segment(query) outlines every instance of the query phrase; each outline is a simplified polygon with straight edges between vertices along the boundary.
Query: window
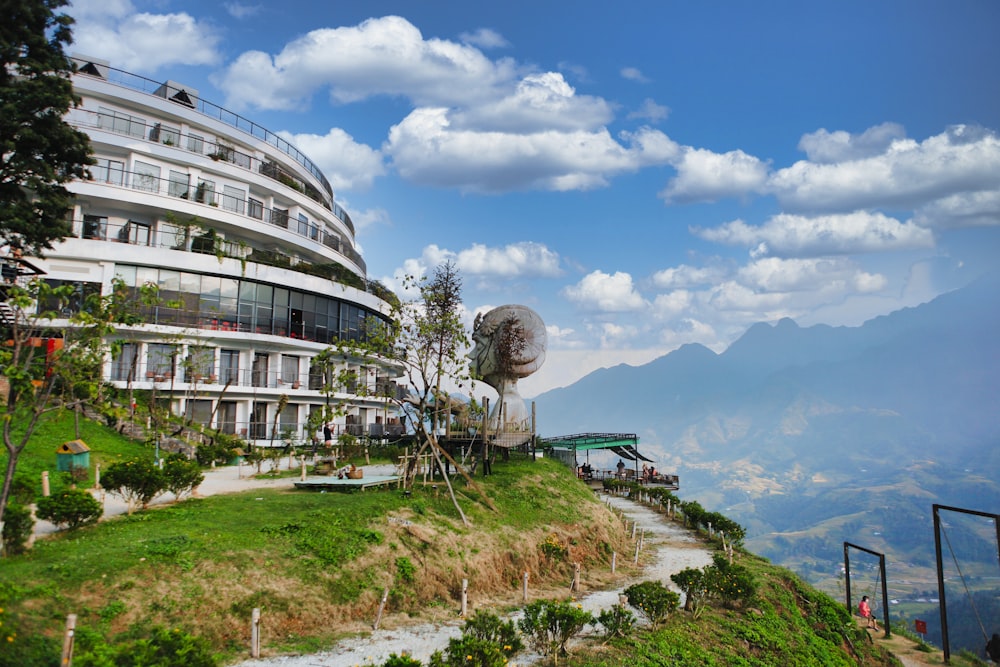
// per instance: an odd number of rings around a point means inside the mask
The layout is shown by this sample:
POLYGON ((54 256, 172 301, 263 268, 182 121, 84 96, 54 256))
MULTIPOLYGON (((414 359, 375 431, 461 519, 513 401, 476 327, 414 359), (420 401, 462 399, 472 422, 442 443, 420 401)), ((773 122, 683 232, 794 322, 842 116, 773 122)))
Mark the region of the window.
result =
POLYGON ((174 374, 176 351, 176 346, 165 344, 151 344, 147 345, 147 369, 146 376, 157 381, 172 378, 174 374))
POLYGON ((225 385, 239 385, 239 358, 240 354, 238 350, 231 350, 223 349, 220 353, 220 367, 219 382, 225 385))
POLYGON ((217 418, 217 427, 222 433, 236 434, 236 415, 237 405, 235 401, 220 401, 218 405, 217 418))
POLYGON ((195 400, 189 399, 186 404, 188 414, 193 423, 200 424, 206 426, 210 426, 210 422, 212 413, 212 400, 197 399, 195 400))
POLYGON ((135 189, 153 192, 157 192, 159 188, 160 167, 145 163, 137 160, 134 164, 133 186, 135 189))
POLYGON ((266 387, 268 378, 268 365, 269 359, 267 354, 255 353, 252 366, 252 385, 255 387, 266 387))
POLYGON ((299 357, 291 355, 282 355, 281 360, 282 364, 280 381, 287 384, 292 384, 294 389, 299 383, 299 357))
POLYGON ((85 239, 106 240, 108 218, 104 216, 84 215, 82 233, 82 237, 85 239))
POLYGON ((190 134, 187 138, 187 149, 193 152, 200 153, 204 153, 204 138, 198 135, 190 134))
POLYGON ((240 213, 244 213, 245 206, 246 191, 227 185, 223 185, 222 207, 223 209, 240 213))
POLYGON ((138 345, 134 343, 124 343, 113 358, 111 370, 111 381, 134 381, 136 378, 136 366, 138 363, 138 345))
POLYGON ((180 142, 180 133, 178 129, 166 126, 156 123, 150 131, 149 139, 154 142, 157 141, 167 145, 177 146, 180 142))
POLYGON ((124 162, 105 158, 96 158, 96 164, 92 166, 90 171, 91 175, 95 181, 100 182, 118 185, 123 185, 124 166, 124 162))
POLYGON ((275 208, 271 210, 270 223, 280 227, 288 228, 288 221, 289 217, 287 209, 281 209, 275 208))
POLYGON ((143 138, 145 131, 145 123, 143 119, 113 110, 108 108, 100 107, 99 110, 98 123, 101 128, 122 134, 126 134, 135 137, 143 138))
POLYGON ((150 228, 148 224, 136 222, 131 220, 119 231, 119 241, 125 243, 137 245, 149 245, 151 237, 150 228))
POLYGON ((190 346, 188 353, 186 379, 189 382, 214 382, 215 348, 196 346, 190 346))
POLYGON ((189 176, 187 173, 170 170, 169 177, 168 193, 170 196, 188 198, 189 176))
POLYGON ((215 204, 216 202, 216 196, 215 192, 216 186, 214 181, 204 180, 199 180, 195 192, 195 201, 200 203, 215 204))
POLYGON ((295 404, 287 404, 281 411, 279 415, 279 426, 280 430, 277 436, 283 438, 291 438, 296 436, 298 431, 298 416, 299 406, 295 404))
POLYGON ((300 213, 298 215, 298 233, 304 236, 308 236, 309 224, 309 220, 304 214, 300 213))
POLYGON ((258 219, 263 219, 263 203, 253 198, 248 198, 248 216, 258 219))

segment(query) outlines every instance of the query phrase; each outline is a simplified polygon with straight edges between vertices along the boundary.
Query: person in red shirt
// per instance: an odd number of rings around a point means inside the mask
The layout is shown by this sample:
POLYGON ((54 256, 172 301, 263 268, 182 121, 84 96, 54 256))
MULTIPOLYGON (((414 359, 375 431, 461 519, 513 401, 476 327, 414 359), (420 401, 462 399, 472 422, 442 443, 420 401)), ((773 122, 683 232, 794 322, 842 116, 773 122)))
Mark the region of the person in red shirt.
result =
POLYGON ((868 595, 862 597, 861 601, 859 602, 858 609, 859 615, 863 617, 867 620, 867 628, 878 630, 877 622, 873 614, 872 614, 868 600, 868 595))

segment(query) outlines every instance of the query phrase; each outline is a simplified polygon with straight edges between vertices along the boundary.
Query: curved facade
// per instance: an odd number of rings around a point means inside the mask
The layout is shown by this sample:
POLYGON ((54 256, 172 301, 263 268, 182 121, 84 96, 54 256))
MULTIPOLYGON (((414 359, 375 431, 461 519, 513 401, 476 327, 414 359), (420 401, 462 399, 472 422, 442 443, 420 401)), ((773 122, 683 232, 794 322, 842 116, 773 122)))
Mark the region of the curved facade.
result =
POLYGON ((81 291, 108 292, 116 276, 136 291, 146 283, 158 286, 158 303, 143 307, 144 326, 119 330, 123 350, 106 365, 106 379, 117 386, 153 390, 170 402, 173 412, 262 444, 307 440, 306 418, 329 402, 341 406, 344 414, 335 418, 336 432, 378 436, 399 429, 387 394, 396 394, 394 369, 341 358, 337 372, 319 373, 311 360, 333 343, 362 336, 366 318, 388 318, 390 293, 365 278, 365 263, 355 248, 354 227, 321 171, 301 152, 270 131, 199 98, 196 90, 173 82, 159 83, 112 68, 102 61, 76 55, 75 90, 83 103, 67 115, 67 122, 90 136, 96 161, 89 180, 74 182, 73 236, 58 244, 39 264, 52 282, 79 284, 81 291))

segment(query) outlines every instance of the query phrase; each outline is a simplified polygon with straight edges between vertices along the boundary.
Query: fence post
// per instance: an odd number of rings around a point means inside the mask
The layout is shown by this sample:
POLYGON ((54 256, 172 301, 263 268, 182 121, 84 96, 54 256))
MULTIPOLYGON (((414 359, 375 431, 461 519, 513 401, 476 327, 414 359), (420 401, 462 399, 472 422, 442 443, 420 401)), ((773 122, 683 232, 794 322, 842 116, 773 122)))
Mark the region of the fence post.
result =
POLYGON ((611 573, 615 575, 616 569, 617 553, 616 551, 612 553, 611 568, 611 573))
POLYGON ((633 522, 631 532, 631 539, 635 540, 637 528, 637 520, 633 522))
POLYGON ((462 582, 461 603, 461 610, 460 614, 464 619, 467 615, 468 589, 468 580, 463 578, 462 582))
POLYGON ((304 455, 300 457, 301 464, 301 468, 300 481, 306 481, 306 463, 304 455))
POLYGON ((637 541, 635 547, 634 564, 638 564, 639 559, 640 545, 637 541))
POLYGON ((527 604, 528 598, 528 590, 529 572, 525 571, 523 574, 523 581, 522 585, 523 601, 527 604))
POLYGON ((41 473, 42 485, 42 493, 44 497, 50 497, 50 492, 49 475, 48 471, 44 471, 41 473))
POLYGON ((387 586, 384 590, 377 612, 376 618, 373 624, 373 630, 377 630, 386 605, 389 592, 389 588, 387 586))
POLYGON ((75 614, 68 614, 66 621, 60 666, 65 667, 70 667, 72 662, 72 658, 74 643, 76 616, 75 614))
POLYGON ((574 573, 572 585, 571 590, 574 592, 578 592, 580 588, 580 577, 581 567, 579 563, 574 563, 574 573))
POLYGON ((260 608, 254 608, 252 611, 251 626, 251 658, 260 658, 260 608))
POLYGON ((94 489, 100 490, 101 486, 100 485, 100 470, 101 470, 99 461, 95 465, 95 474, 94 489))

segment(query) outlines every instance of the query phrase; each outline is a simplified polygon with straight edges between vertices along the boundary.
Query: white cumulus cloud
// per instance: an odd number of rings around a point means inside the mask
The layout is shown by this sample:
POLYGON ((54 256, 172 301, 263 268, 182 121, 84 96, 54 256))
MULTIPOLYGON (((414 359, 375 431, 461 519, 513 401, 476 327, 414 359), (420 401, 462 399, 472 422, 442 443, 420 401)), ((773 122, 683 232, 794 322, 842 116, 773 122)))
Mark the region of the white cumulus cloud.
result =
POLYGON ((884 123, 868 129, 860 134, 852 134, 842 130, 832 132, 822 129, 803 136, 799 143, 799 148, 805 152, 809 160, 816 163, 834 163, 871 157, 884 153, 895 141, 905 138, 905 131, 901 125, 894 123, 884 123))
POLYGON ((768 179, 768 163, 739 149, 719 154, 706 149, 686 147, 674 165, 678 173, 659 194, 668 203, 682 203, 702 201, 712 201, 727 197, 741 197, 761 189, 768 179))
POLYGON ((339 128, 332 128, 326 135, 278 133, 284 138, 308 155, 320 168, 326 176, 335 190, 362 190, 370 188, 375 178, 384 174, 386 170, 382 156, 379 151, 366 145, 355 142, 351 136, 339 128))
POLYGON ((608 274, 598 270, 587 275, 576 284, 565 287, 562 292, 563 296, 585 309, 612 313, 634 311, 645 308, 647 303, 634 286, 631 275, 624 272, 608 274))

